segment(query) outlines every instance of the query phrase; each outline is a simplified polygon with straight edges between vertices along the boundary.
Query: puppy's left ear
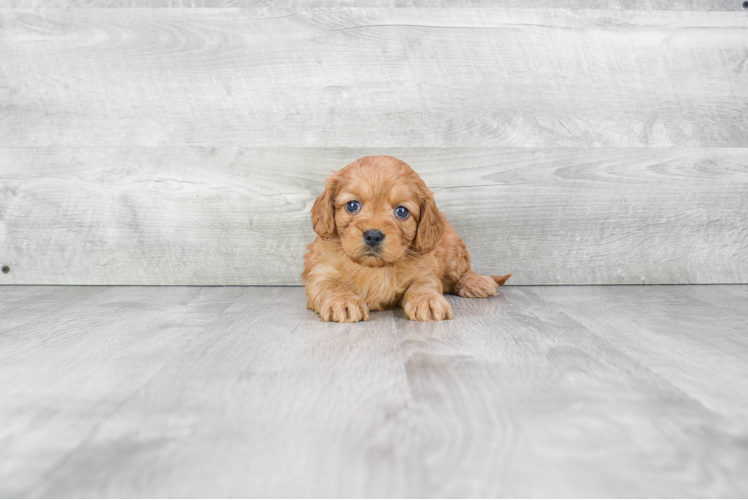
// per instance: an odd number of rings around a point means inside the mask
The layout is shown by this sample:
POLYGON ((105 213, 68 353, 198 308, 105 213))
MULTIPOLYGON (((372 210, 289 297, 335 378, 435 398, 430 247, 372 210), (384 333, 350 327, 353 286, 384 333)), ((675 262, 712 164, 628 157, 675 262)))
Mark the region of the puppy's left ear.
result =
POLYGON ((419 218, 416 235, 413 244, 416 251, 420 253, 427 253, 433 250, 438 244, 444 232, 446 224, 446 219, 436 206, 432 192, 428 191, 426 196, 422 199, 419 218))
POLYGON ((324 192, 317 198, 311 210, 311 218, 314 231, 324 240, 328 240, 337 235, 334 213, 334 199, 337 187, 337 175, 334 173, 327 178, 324 192))

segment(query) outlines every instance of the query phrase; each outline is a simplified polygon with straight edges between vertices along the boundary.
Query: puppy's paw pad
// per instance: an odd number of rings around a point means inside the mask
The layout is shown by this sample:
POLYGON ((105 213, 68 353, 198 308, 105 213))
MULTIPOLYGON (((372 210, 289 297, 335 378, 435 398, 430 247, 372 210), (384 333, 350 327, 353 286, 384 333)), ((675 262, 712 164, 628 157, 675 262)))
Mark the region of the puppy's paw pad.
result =
POLYGON ((358 297, 352 297, 326 301, 324 302, 319 313, 324 321, 343 322, 356 322, 364 320, 369 320, 369 311, 365 302, 358 297))
POLYGON ((471 272, 462 277, 458 282, 456 286, 456 291, 459 296, 469 298, 483 298, 495 295, 497 294, 498 285, 494 279, 490 277, 471 272))
POLYGON ((423 321, 441 321, 447 319, 453 319, 452 307, 442 294, 431 294, 429 295, 422 295, 410 298, 404 303, 403 308, 406 315, 410 320, 423 321))

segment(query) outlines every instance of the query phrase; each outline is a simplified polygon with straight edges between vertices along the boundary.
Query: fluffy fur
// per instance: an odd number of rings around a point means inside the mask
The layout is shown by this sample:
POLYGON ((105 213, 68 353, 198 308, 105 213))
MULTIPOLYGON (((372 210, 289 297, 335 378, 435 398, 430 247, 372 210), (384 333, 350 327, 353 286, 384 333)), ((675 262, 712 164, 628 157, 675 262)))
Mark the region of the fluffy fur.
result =
POLYGON ((469 253, 464 243, 436 206, 432 193, 421 179, 406 163, 389 156, 368 156, 360 159, 328 177, 324 191, 316 200, 311 211, 312 225, 318 236, 308 247, 302 276, 306 283, 307 306, 327 321, 354 322, 369 319, 369 312, 401 306, 410 320, 435 321, 453 318, 452 307, 442 294, 449 293, 465 297, 488 297, 496 294, 498 287, 511 276, 482 276, 471 270, 469 253), (380 230, 386 236, 381 244, 373 249, 367 246, 363 237, 364 230, 380 230), (345 205, 353 199, 361 204, 360 213, 350 214, 345 205), (401 221, 393 211, 399 206, 407 208, 411 215, 401 221))

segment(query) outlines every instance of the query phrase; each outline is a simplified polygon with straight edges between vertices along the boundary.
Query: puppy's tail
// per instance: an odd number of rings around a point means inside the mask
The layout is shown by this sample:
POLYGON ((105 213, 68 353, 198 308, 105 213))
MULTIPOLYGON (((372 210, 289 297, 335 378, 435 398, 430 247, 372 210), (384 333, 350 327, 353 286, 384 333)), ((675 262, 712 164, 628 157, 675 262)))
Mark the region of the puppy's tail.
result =
POLYGON ((500 276, 491 276, 492 279, 500 286, 504 284, 512 275, 513 274, 506 274, 508 275, 500 276))

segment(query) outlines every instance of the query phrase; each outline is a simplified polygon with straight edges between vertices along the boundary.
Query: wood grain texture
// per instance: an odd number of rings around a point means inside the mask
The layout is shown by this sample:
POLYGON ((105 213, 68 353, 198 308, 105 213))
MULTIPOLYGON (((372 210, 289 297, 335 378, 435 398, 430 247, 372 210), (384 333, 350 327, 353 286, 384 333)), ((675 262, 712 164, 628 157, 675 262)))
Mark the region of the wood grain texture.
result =
POLYGON ((742 2, 733 0, 0 0, 0 8, 149 8, 153 9, 168 8, 239 8, 280 7, 303 11, 308 9, 371 8, 397 7, 436 8, 548 8, 581 9, 628 10, 676 10, 699 11, 743 11, 742 2))
MULTIPOLYGON (((645 286, 641 287, 507 287, 499 297, 482 300, 451 298, 456 319, 436 324, 409 322, 399 310, 374 313, 370 322, 351 325, 325 324, 306 308, 302 288, 98 288, 99 293, 0 334, 0 495, 7 497, 741 497, 747 496, 748 368, 748 310, 731 306, 748 298, 747 286, 645 286)), ((55 290, 62 300, 78 288, 39 288, 40 299, 55 290)), ((0 287, 0 301, 22 299, 14 287, 0 287)))
POLYGON ((513 273, 511 284, 748 283, 748 149, 554 149, 532 150, 517 148, 372 149, 360 148, 84 148, 0 148, 0 263, 11 266, 10 274, 0 274, 0 284, 73 284, 278 285, 299 284, 304 246, 314 238, 308 213, 315 198, 322 192, 325 175, 368 153, 392 154, 410 163, 436 193, 437 203, 469 245, 477 271, 492 274, 513 273))
POLYGON ((0 12, 0 90, 3 104, 0 143, 9 146, 130 146, 234 145, 252 147, 747 147, 748 12, 457 8, 371 8, 292 9, 288 8, 216 9, 5 9, 0 12))
POLYGON ((469 245, 479 272, 513 273, 514 284, 691 283, 748 283, 747 220, 748 12, 726 12, 737 4, 718 1, 538 2, 500 2, 490 8, 479 2, 369 2, 358 8, 343 0, 276 4, 211 1, 147 3, 136 0, 110 1, 95 9, 84 0, 24 4, 5 0, 0 15, 0 262, 12 267, 0 284, 178 284, 183 285, 298 284, 304 244, 313 239, 307 213, 326 173, 366 154, 393 154, 411 163, 437 192, 437 200, 469 245))
MULTIPOLYGON (((98 425, 118 412, 123 402, 141 389, 168 363, 177 350, 218 317, 241 293, 239 289, 227 288, 204 289, 200 288, 81 288, 53 287, 39 291, 41 300, 53 293, 63 307, 51 312, 13 311, 11 318, 25 318, 26 322, 16 320, 18 326, 0 332, 0 422, 0 441, 4 450, 0 457, 0 493, 3 497, 14 496, 38 482, 47 471, 65 461, 74 446, 80 445, 98 425), (91 293, 89 299, 70 304, 68 296, 91 293), (23 360, 34 358, 38 364, 33 367, 23 360)), ((3 287, 0 296, 4 296, 11 287, 3 287)))
POLYGON ((698 401, 700 405, 726 415, 748 419, 748 408, 743 401, 735 401, 727 395, 734 381, 745 380, 748 373, 743 352, 748 348, 748 325, 745 312, 747 302, 746 287, 724 289, 716 287, 643 287, 632 290, 616 287, 583 287, 571 293, 559 288, 551 288, 541 293, 543 300, 562 309, 566 315, 583 325, 595 328, 598 334, 654 372, 698 401), (702 360, 707 366, 720 366, 719 370, 675 371, 675 367, 696 359, 702 360), (605 314, 596 314, 593 305, 599 305, 600 300, 606 302, 605 314))
POLYGON ((2 296, 2 302, 0 302, 0 335, 46 315, 54 313, 69 306, 77 304, 83 300, 90 301, 92 297, 102 292, 103 288, 95 287, 79 287, 66 289, 66 293, 55 287, 5 287, 2 296))

